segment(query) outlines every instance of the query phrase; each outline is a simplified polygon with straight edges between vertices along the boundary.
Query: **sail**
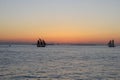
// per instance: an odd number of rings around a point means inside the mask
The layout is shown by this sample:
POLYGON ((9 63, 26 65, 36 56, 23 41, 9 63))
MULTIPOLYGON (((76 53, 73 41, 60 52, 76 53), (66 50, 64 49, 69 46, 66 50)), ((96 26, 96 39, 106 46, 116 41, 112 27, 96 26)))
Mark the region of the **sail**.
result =
POLYGON ((45 47, 46 45, 45 41, 41 39, 38 39, 37 43, 37 47, 45 47))
POLYGON ((37 46, 38 48, 40 44, 40 40, 37 40, 37 46))
POLYGON ((111 43, 112 47, 116 46, 114 44, 114 40, 112 40, 111 43))
POLYGON ((114 40, 110 40, 108 43, 108 46, 111 47, 115 47, 114 40))

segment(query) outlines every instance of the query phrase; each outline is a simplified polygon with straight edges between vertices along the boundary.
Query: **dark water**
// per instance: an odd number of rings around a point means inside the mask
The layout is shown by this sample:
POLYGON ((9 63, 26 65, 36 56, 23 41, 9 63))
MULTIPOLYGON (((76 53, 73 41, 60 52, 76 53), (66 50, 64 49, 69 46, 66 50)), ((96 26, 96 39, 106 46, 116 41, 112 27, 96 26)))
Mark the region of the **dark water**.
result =
POLYGON ((5 46, 0 46, 0 80, 120 80, 120 47, 110 48, 109 48, 106 46, 61 46, 48 46, 44 48, 37 48, 36 46, 30 45, 12 45, 11 47, 5 46))

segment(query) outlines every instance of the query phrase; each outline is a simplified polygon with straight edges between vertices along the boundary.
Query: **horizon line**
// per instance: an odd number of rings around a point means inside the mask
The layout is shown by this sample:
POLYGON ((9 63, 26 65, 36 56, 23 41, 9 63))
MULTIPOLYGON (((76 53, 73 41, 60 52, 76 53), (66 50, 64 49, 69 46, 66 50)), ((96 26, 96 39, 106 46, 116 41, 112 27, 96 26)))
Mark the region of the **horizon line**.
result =
MULTIPOLYGON (((45 44, 50 45, 107 45, 107 42, 106 44, 102 43, 65 43, 53 42, 49 42, 45 44)), ((36 43, 32 42, 0 42, 0 45, 36 45, 36 43)), ((120 43, 119 43, 115 45, 120 45, 120 43)))

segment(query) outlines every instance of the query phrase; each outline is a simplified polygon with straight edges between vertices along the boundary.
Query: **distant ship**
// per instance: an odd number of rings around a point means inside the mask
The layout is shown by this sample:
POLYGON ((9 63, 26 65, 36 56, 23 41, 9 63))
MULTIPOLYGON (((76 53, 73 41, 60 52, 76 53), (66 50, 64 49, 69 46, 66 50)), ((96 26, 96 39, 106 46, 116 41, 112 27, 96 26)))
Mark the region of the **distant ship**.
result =
POLYGON ((46 42, 44 40, 40 39, 38 39, 37 42, 37 47, 45 47, 46 46, 46 42))
POLYGON ((110 40, 108 43, 108 47, 115 47, 114 40, 110 40))

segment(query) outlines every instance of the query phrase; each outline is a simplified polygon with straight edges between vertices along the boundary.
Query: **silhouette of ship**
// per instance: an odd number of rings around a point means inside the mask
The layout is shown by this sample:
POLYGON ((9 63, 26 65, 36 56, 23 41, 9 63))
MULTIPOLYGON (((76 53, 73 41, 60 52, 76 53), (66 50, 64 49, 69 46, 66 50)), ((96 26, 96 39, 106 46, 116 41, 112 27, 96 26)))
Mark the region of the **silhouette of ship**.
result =
POLYGON ((38 39, 37 42, 37 47, 45 47, 46 46, 46 42, 42 39, 38 39))
POLYGON ((110 40, 108 43, 108 47, 115 47, 114 40, 110 40))

